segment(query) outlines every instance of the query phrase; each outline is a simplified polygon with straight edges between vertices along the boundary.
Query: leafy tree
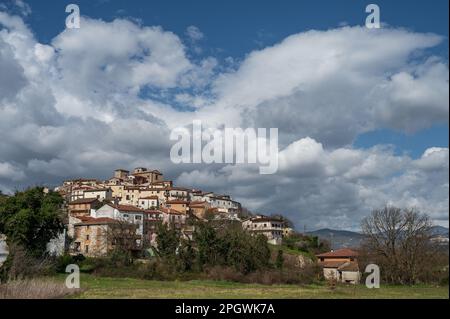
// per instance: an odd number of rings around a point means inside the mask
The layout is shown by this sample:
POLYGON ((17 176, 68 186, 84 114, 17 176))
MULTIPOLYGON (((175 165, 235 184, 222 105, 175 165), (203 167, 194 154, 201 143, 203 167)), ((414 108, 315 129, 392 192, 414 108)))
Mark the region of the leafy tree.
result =
POLYGON ((267 237, 261 234, 255 237, 253 235, 254 240, 252 243, 253 248, 254 247, 253 251, 253 255, 256 261, 256 269, 267 267, 269 264, 271 254, 270 249, 267 243, 267 237))
POLYGON ((196 256, 195 250, 194 249, 190 240, 188 240, 182 239, 179 247, 178 256, 178 261, 179 261, 178 265, 178 269, 181 271, 190 271, 193 269, 196 256))
POLYGON ((34 187, 21 192, 16 192, 14 196, 3 198, 0 202, 0 233, 7 235, 7 245, 14 244, 22 247, 31 255, 37 257, 43 256, 46 252, 47 243, 52 239, 57 237, 63 230, 64 226, 62 222, 61 207, 63 203, 63 199, 58 193, 54 192, 44 193, 42 187, 34 187))
POLYGON ((175 228, 170 227, 166 224, 162 223, 158 225, 156 242, 157 242, 158 251, 161 257, 168 259, 175 257, 176 253, 178 247, 180 242, 179 235, 175 228))
POLYGON ((196 231, 194 233, 194 239, 198 252, 197 256, 199 265, 201 267, 204 265, 214 265, 218 264, 218 258, 220 254, 219 249, 219 242, 218 235, 216 231, 212 226, 207 223, 199 223, 196 227, 196 231))
POLYGON ((248 273, 268 266, 270 258, 270 250, 267 243, 267 239, 264 235, 254 236, 243 230, 240 226, 232 225, 220 225, 221 227, 216 229, 207 223, 198 226, 194 235, 194 238, 197 245, 200 266, 209 265, 216 265, 231 266, 242 273, 248 273))
POLYGON ((276 261, 276 268, 281 269, 283 268, 284 259, 283 254, 283 250, 279 249, 277 254, 276 261))

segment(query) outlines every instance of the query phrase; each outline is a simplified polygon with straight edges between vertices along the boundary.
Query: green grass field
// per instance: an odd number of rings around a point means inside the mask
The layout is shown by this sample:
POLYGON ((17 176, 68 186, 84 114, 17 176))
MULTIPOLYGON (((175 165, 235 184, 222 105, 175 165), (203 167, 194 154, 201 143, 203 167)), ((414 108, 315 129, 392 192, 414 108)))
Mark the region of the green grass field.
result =
POLYGON ((339 286, 334 290, 330 290, 326 285, 310 285, 306 286, 288 285, 278 285, 268 286, 256 284, 245 284, 229 282, 211 281, 156 281, 125 278, 113 278, 97 277, 83 274, 81 278, 82 293, 71 296, 71 298, 172 298, 180 299, 187 298, 221 298, 228 299, 253 298, 290 299, 313 298, 390 298, 396 299, 407 298, 449 298, 448 287, 418 286, 411 287, 393 286, 383 286, 379 289, 369 289, 362 285, 352 286, 339 286))

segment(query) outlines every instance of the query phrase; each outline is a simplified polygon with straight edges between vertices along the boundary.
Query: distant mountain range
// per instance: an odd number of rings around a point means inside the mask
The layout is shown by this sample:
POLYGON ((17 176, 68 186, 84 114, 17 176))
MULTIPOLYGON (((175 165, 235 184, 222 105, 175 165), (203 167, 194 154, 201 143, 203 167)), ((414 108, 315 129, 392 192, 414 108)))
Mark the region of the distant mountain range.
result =
POLYGON ((360 246, 360 244, 364 237, 364 235, 360 233, 351 231, 341 230, 337 230, 325 228, 326 229, 320 229, 315 231, 307 232, 307 234, 312 236, 316 236, 320 239, 329 241, 332 249, 347 248, 356 248, 360 246))
MULTIPOLYGON (((337 230, 325 228, 326 229, 320 229, 315 231, 307 232, 308 235, 316 236, 322 239, 329 241, 332 249, 349 248, 355 248, 359 247, 361 243, 364 238, 363 234, 356 232, 344 230, 337 230)), ((441 226, 433 226, 431 232, 434 237, 440 237, 449 238, 449 229, 441 226)))

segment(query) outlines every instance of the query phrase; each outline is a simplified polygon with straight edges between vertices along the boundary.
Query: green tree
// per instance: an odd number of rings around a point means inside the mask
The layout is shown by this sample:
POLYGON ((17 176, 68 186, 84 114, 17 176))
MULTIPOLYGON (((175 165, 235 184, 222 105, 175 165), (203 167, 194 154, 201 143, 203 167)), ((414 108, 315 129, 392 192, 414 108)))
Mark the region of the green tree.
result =
POLYGON ((266 267, 269 265, 270 258, 271 254, 270 249, 267 243, 267 237, 261 234, 259 234, 259 235, 255 237, 253 236, 254 240, 252 244, 253 248, 254 246, 253 253, 254 258, 256 261, 256 268, 258 269, 266 267))
POLYGON ((204 265, 217 265, 219 262, 220 251, 219 248, 219 240, 217 232, 209 223, 198 223, 198 224, 194 233, 194 241, 195 241, 198 253, 197 256, 198 263, 201 268, 204 265))
POLYGON ((180 243, 180 239, 178 233, 174 227, 170 227, 166 224, 162 223, 158 225, 157 232, 157 236, 156 240, 159 254, 162 258, 170 259, 175 257, 177 249, 180 243))
POLYGON ((183 272, 192 270, 194 266, 194 262, 196 257, 195 251, 190 240, 183 239, 180 244, 178 252, 178 269, 183 272))
POLYGON ((283 268, 284 259, 283 254, 283 250, 279 249, 277 254, 276 261, 276 268, 281 269, 283 268))
POLYGON ((57 237, 64 229, 62 218, 61 207, 63 203, 63 199, 58 193, 54 192, 44 193, 42 187, 34 187, 21 192, 17 192, 12 196, 3 198, 0 202, 0 233, 7 235, 7 245, 14 244, 22 247, 31 255, 37 257, 43 256, 46 252, 47 243, 52 239, 57 237))

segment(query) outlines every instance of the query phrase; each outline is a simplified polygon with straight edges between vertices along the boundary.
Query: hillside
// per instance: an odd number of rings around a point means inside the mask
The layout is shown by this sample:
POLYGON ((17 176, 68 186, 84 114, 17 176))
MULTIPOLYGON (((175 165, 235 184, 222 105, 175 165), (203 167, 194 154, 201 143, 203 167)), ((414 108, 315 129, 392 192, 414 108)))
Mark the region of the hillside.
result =
MULTIPOLYGON (((329 241, 333 249, 346 248, 350 248, 351 247, 355 248, 359 246, 361 242, 364 238, 363 234, 356 232, 344 230, 337 230, 325 228, 326 229, 320 229, 315 231, 307 232, 308 235, 317 236, 321 239, 329 241)), ((431 232, 434 237, 438 237, 449 238, 449 229, 441 226, 433 226, 431 232)))
POLYGON ((343 230, 337 230, 325 228, 326 229, 320 229, 315 231, 307 232, 308 235, 316 236, 320 239, 329 241, 333 249, 337 249, 347 247, 358 247, 364 237, 362 234, 355 232, 343 230))

